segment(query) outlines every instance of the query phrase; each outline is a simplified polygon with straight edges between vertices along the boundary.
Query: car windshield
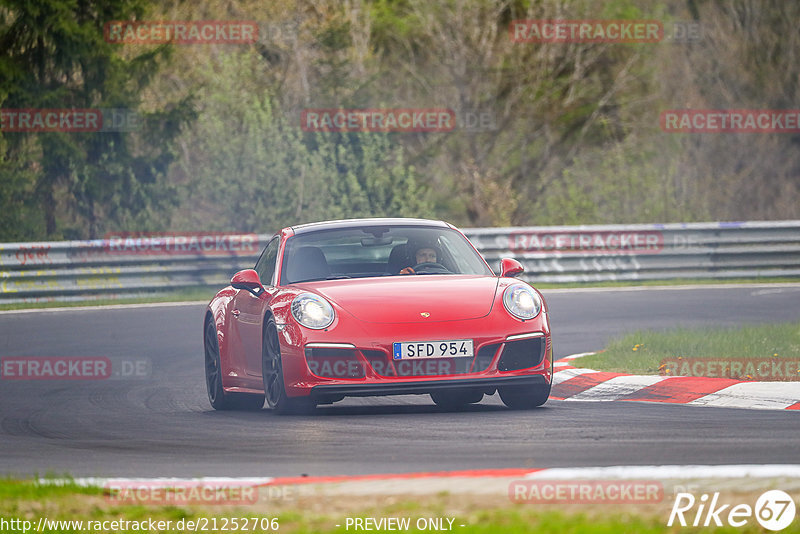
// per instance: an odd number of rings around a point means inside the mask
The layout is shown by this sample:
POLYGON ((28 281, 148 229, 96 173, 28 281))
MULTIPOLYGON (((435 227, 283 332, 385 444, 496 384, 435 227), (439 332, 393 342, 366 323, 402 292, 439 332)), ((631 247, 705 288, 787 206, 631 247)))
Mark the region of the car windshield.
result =
POLYGON ((493 274, 484 261, 462 234, 449 228, 410 226, 385 226, 381 225, 305 232, 291 237, 287 242, 284 252, 281 285, 316 280, 356 278, 410 274, 450 275, 454 274, 485 275, 493 274))

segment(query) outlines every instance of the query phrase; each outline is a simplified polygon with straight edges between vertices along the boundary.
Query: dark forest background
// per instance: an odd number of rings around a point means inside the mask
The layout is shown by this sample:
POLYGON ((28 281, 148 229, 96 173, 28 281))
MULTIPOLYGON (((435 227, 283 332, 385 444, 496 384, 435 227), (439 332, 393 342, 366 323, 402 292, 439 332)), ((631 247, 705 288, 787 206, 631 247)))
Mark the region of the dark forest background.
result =
POLYGON ((800 3, 786 0, 559 1, 447 0, 180 1, 108 0, 3 0, 0 4, 0 108, 110 108, 136 110, 142 122, 134 132, 82 133, 0 133, 0 242, 92 238, 116 231, 234 231, 268 233, 285 225, 332 218, 371 216, 415 216, 444 219, 464 227, 487 226, 785 219, 800 219, 800 134, 673 134, 660 131, 659 116, 664 109, 800 109, 800 3), (310 133, 299 128, 303 108, 452 108, 460 118, 479 112, 492 117, 492 129, 459 128, 445 133, 310 133), (254 20, 260 27, 258 43, 243 45, 118 45, 103 40, 103 24, 116 20, 210 20, 254 20), (663 21, 667 38, 658 44, 514 43, 509 37, 509 23, 516 19, 657 19, 663 21), (700 38, 684 39, 673 32, 687 22, 700 29, 700 38))

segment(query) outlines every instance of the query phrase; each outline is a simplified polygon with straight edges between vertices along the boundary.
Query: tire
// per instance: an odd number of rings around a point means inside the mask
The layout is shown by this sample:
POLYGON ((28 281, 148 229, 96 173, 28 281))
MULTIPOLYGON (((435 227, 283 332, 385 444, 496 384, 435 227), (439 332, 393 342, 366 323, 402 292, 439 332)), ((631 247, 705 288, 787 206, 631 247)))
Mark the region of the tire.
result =
POLYGON ((222 385, 221 363, 216 329, 212 321, 207 319, 204 334, 205 371, 207 391, 209 400, 212 407, 217 410, 248 410, 253 411, 262 409, 264 402, 264 396, 256 394, 234 393, 226 393, 222 385))
POLYGON ((431 398, 436 405, 445 409, 455 409, 462 408, 469 404, 478 403, 483 399, 484 395, 483 391, 465 390, 445 390, 430 393, 431 398))
POLYGON ((313 412, 316 405, 309 397, 292 398, 287 396, 285 387, 277 328, 273 317, 269 317, 266 322, 264 330, 262 346, 262 377, 267 405, 274 413, 283 415, 290 414, 305 414, 313 412))
POLYGON ((549 397, 551 386, 549 385, 536 387, 524 386, 510 386, 498 388, 499 395, 504 404, 509 408, 522 410, 535 408, 545 404, 549 397))

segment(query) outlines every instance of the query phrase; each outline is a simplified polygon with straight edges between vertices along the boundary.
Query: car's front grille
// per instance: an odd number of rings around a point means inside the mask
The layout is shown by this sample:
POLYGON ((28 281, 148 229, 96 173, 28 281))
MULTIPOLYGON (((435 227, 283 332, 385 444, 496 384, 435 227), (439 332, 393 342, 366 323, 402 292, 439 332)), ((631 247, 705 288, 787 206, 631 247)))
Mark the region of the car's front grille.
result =
POLYGON ((329 348, 325 347, 305 348, 306 361, 310 371, 315 375, 326 378, 345 379, 356 379, 365 377, 365 365, 358 357, 357 351, 353 349, 329 348))
POLYGON ((440 376, 463 374, 469 373, 472 358, 424 358, 426 359, 392 361, 388 372, 393 374, 383 376, 409 377, 440 376))
POLYGON ((366 350, 362 351, 375 373, 382 377, 393 378, 436 376, 458 375, 485 371, 491 362, 500 344, 494 344, 480 348, 476 357, 472 358, 461 357, 457 358, 428 358, 413 360, 392 360, 388 352, 377 350, 366 350))
POLYGON ((540 364, 545 352, 545 337, 500 343, 493 343, 481 346, 474 358, 429 358, 413 360, 393 360, 388 351, 378 350, 319 347, 305 348, 305 355, 309 370, 316 376, 333 379, 360 379, 366 377, 366 369, 370 368, 376 375, 387 378, 403 378, 456 375, 485 372, 490 366, 501 346, 503 347, 498 365, 499 371, 510 371, 534 367, 540 364))
POLYGON ((501 344, 499 343, 485 345, 479 349, 476 359, 475 358, 474 372, 482 372, 488 369, 496 354, 501 344))
POLYGON ((503 371, 512 371, 536 367, 541 363, 545 354, 546 344, 546 337, 540 337, 506 342, 501 354, 498 364, 498 370, 503 371))

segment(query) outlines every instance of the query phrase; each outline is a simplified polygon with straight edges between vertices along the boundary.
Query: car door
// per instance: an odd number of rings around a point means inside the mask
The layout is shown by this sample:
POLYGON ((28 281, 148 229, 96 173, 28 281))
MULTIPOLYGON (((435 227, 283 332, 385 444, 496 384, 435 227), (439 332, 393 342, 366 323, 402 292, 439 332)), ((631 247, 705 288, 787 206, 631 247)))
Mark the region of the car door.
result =
POLYGON ((255 268, 266 291, 259 298, 246 290, 238 290, 233 300, 233 315, 244 355, 245 369, 246 374, 252 376, 261 376, 261 357, 263 318, 269 302, 276 292, 273 281, 280 241, 276 235, 269 243, 256 264, 255 268))

